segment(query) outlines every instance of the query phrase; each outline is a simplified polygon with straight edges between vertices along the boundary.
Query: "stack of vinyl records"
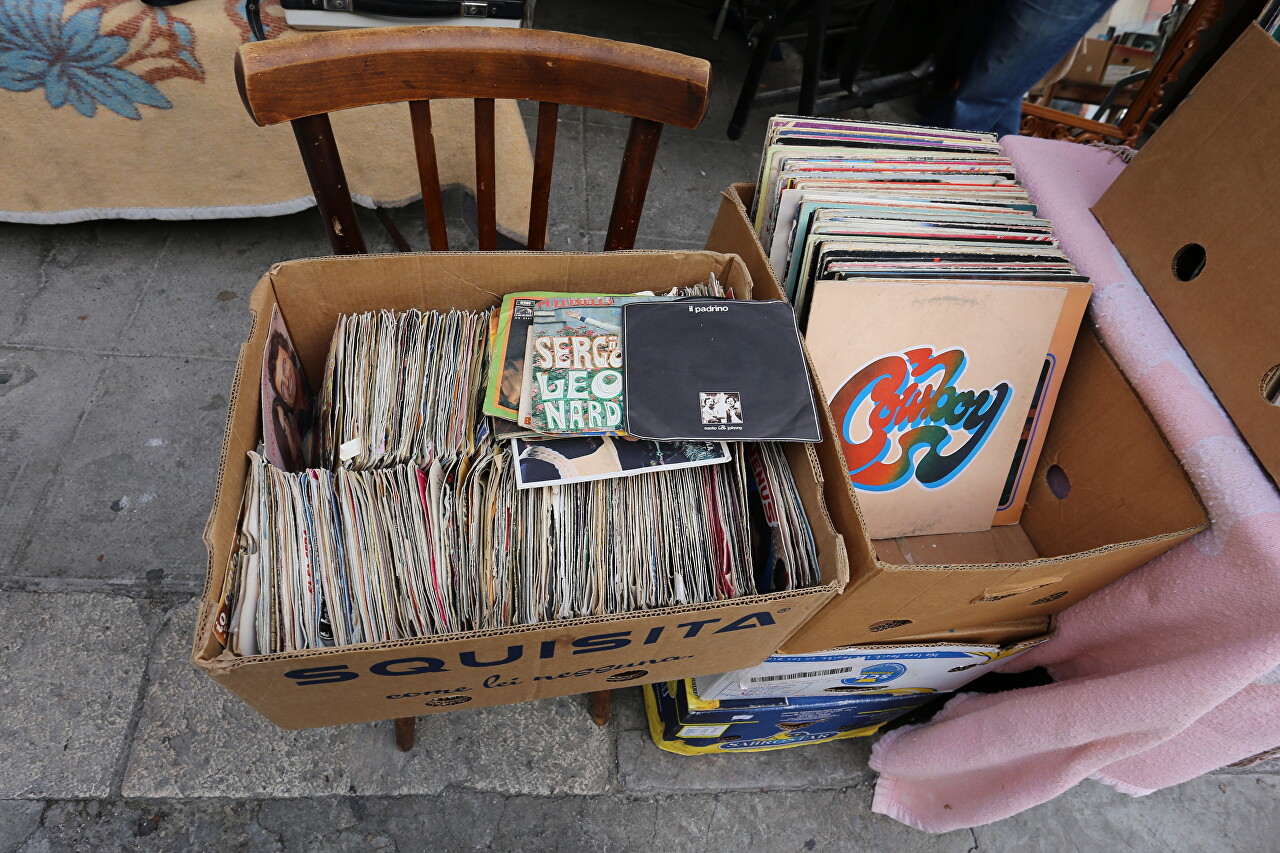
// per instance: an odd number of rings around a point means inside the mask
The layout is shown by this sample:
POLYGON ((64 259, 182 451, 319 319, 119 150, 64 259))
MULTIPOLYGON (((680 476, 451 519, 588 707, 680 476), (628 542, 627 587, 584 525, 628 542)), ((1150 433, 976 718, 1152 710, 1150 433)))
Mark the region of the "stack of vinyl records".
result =
MULTIPOLYGON (((275 311, 263 371, 263 453, 252 455, 237 551, 223 591, 229 649, 240 656, 416 638, 721 600, 810 586, 820 581, 815 542, 781 445, 771 442, 634 440, 602 403, 617 398, 618 371, 617 332, 588 296, 544 293, 537 298, 570 303, 577 331, 602 333, 593 341, 546 344, 568 354, 568 365, 531 378, 539 426, 550 425, 546 406, 557 387, 572 391, 556 399, 579 404, 560 435, 545 435, 484 413, 499 402, 517 416, 529 393, 523 369, 511 374, 508 353, 537 353, 532 310, 523 328, 512 328, 515 298, 494 312, 377 312, 339 317, 318 396, 313 402, 282 317, 275 311)), ((716 295, 715 281, 669 298, 716 295)), ((793 396, 813 405, 806 374, 793 396)), ((722 398, 715 416, 728 420, 722 398)))
POLYGON ((849 473, 873 539, 974 531, 1017 522, 1091 288, 1059 248, 1050 223, 1041 217, 993 135, 926 127, 779 116, 770 121, 754 204, 754 226, 795 311, 838 426, 849 473))

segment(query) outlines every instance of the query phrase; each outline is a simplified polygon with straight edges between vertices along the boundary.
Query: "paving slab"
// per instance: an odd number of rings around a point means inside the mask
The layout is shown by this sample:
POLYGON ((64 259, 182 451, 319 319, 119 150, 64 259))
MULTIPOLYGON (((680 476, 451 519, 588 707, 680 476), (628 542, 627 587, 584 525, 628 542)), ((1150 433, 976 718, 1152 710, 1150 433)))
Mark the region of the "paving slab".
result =
POLYGON ((0 745, 0 798, 23 799, 101 797, 110 794, 116 766, 124 749, 152 634, 145 617, 152 605, 128 598, 96 594, 0 592, 0 610, 5 628, 0 647, 0 745))
POLYGON ((419 718, 418 746, 406 754, 395 749, 390 721, 291 732, 278 729, 191 665, 188 659, 196 607, 193 601, 173 611, 162 630, 149 670, 149 685, 122 788, 128 797, 294 797, 339 794, 435 794, 452 785, 504 793, 587 794, 605 791, 614 768, 610 732, 590 722, 582 697, 569 697, 495 708, 458 711, 419 718))
POLYGON ((11 560, 20 546, 39 505, 47 491, 105 364, 101 356, 82 353, 11 349, 0 345, 0 433, 5 451, 0 454, 0 577, 11 577, 11 560))
POLYGON ((144 851, 148 853, 188 853, 192 851, 279 851, 279 839, 256 824, 256 804, 216 800, 197 800, 178 802, 132 802, 85 800, 50 804, 39 827, 24 844, 13 849, 21 853, 85 853, 91 851, 144 851))
POLYGON ((659 831, 654 849, 672 848, 689 850, 744 851, 844 851, 848 853, 971 853, 972 837, 967 830, 935 835, 917 832, 891 819, 870 811, 871 788, 862 787, 820 792, 776 792, 757 795, 725 793, 714 795, 660 798, 659 831))
POLYGON ((4 294, 4 310, 0 311, 0 341, 8 340, 21 325, 25 301, 36 291, 40 283, 40 271, 45 254, 54 237, 53 230, 41 226, 0 223, 0 256, 5 260, 0 266, 0 293, 4 294))
POLYGON ((16 295, 18 324, 10 336, 12 341, 65 347, 116 350, 160 261, 171 251, 167 224, 107 221, 71 224, 48 229, 36 278, 22 283, 16 295))
POLYGON ((234 362, 199 359, 115 357, 108 362, 74 444, 66 449, 44 505, 32 520, 22 551, 15 558, 15 575, 54 578, 128 588, 196 590, 203 581, 207 557, 200 537, 212 500, 234 362))
MULTIPOLYGON (((329 254, 316 210, 308 210, 288 216, 261 218, 165 223, 171 235, 170 250, 158 259, 148 287, 142 297, 132 323, 121 337, 120 347, 129 352, 212 356, 235 359, 251 325, 247 299, 257 281, 274 263, 295 258, 329 254)), ((158 223, 138 223, 139 229, 163 227, 158 223)))
MULTIPOLYGON (((668 237, 699 244, 703 244, 720 204, 720 190, 737 181, 753 179, 758 168, 759 154, 728 142, 708 141, 680 128, 669 128, 663 133, 651 178, 639 233, 647 237, 668 237)), ((626 139, 625 129, 586 123, 584 141, 587 158, 587 209, 589 230, 603 230, 607 227, 616 177, 626 139)))
POLYGON ((869 813, 870 790, 864 788, 839 791, 750 794, 732 793, 669 796, 639 799, 595 798, 550 801, 529 797, 512 797, 504 804, 488 850, 526 853, 584 851, 708 851, 826 851, 918 853, 967 853, 973 842, 967 830, 936 836, 917 832, 887 818, 869 813))
POLYGON ((9 853, 19 848, 38 828, 45 805, 43 801, 0 800, 0 853, 9 853))
POLYGON ((644 704, 642 688, 638 687, 616 689, 613 691, 612 708, 613 725, 620 731, 633 731, 640 730, 647 731, 647 720, 644 704))
MULTIPOLYGON (((347 851, 354 853, 375 850, 433 850, 452 851, 489 849, 495 830, 503 823, 509 798, 498 794, 456 789, 451 789, 436 797, 363 798, 353 797, 264 801, 257 808, 257 823, 266 832, 279 839, 281 853, 312 853, 316 851, 347 851)), ((527 798, 559 808, 567 804, 571 809, 581 798, 527 798)))
POLYGON ((870 791, 863 789, 809 793, 695 795, 651 798, 503 796, 499 794, 452 789, 438 796, 352 797, 270 800, 95 801, 51 804, 40 828, 20 850, 26 853, 93 850, 200 851, 265 850, 292 853, 351 851, 483 850, 504 853, 650 853, 654 850, 740 853, 744 851, 847 851, 851 853, 966 853, 973 843, 967 830, 934 837, 867 811, 870 791))
POLYGON ((1058 853, 1067 847, 1082 853, 1122 851, 1129 853, 1186 853, 1258 853, 1280 847, 1280 780, 1268 775, 1237 775, 1229 776, 1206 776, 1137 799, 1087 780, 1056 799, 999 822, 974 829, 977 848, 982 853, 1058 853))

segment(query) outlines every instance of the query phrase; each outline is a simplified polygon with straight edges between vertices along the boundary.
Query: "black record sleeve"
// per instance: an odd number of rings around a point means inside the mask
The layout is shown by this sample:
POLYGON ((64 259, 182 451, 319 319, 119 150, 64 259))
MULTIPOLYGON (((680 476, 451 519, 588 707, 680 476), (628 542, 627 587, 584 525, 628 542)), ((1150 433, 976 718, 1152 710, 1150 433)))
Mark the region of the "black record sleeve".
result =
POLYGON ((787 302, 702 299, 630 304, 622 308, 626 413, 626 431, 633 436, 657 440, 782 441, 820 442, 816 404, 793 309, 787 302))

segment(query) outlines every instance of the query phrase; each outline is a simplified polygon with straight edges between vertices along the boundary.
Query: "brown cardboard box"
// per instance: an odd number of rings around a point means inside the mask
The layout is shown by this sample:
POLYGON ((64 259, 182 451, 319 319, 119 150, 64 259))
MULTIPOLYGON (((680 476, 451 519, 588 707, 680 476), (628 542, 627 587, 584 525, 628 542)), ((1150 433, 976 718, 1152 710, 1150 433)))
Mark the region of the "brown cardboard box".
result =
POLYGON ((238 658, 225 652, 212 631, 223 577, 235 543, 241 499, 248 468, 246 453, 257 446, 261 430, 259 372, 273 304, 278 304, 307 373, 314 383, 320 376, 338 314, 381 309, 486 309, 499 303, 503 294, 524 290, 631 292, 705 282, 713 272, 742 299, 751 297, 751 283, 739 258, 705 252, 633 252, 586 255, 493 252, 334 257, 277 264, 256 286, 249 302, 254 322, 240 355, 232 392, 215 503, 205 532, 210 564, 195 637, 193 663, 283 728, 302 728, 427 714, 456 707, 481 707, 724 671, 758 664, 848 582, 846 549, 824 506, 820 456, 838 453, 829 418, 821 445, 788 445, 788 457, 817 540, 823 587, 715 603, 451 635, 437 639, 404 641, 238 658))
POLYGON ((1086 38, 1081 41, 1079 49, 1062 79, 1086 83, 1100 83, 1105 72, 1108 55, 1112 45, 1110 41, 1094 38, 1086 38))
MULTIPOLYGON (((1054 614, 1173 547, 1207 526, 1206 513, 1180 466, 1142 404, 1089 327, 1078 338, 1020 524, 980 532, 874 542, 867 537, 839 454, 821 453, 829 509, 849 548, 851 584, 783 645, 786 652, 810 652, 845 645, 884 643, 974 629, 1054 614)), ((744 182, 726 190, 706 247, 740 255, 753 277, 755 298, 778 298, 778 286, 745 212, 755 188, 744 182)))
POLYGON ((1276 285, 1280 248, 1274 226, 1280 210, 1280 175, 1275 166, 1280 129, 1280 43, 1252 25, 1206 74, 1092 209, 1271 477, 1280 482, 1280 408, 1263 396, 1279 362, 1280 290, 1276 285))

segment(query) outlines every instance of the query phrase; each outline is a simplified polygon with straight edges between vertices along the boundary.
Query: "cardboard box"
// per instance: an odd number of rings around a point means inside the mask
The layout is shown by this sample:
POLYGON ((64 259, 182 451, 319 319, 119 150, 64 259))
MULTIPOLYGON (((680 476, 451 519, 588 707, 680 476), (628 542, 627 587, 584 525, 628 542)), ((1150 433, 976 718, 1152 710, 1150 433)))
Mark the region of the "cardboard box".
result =
POLYGON ((832 697, 762 701, 712 702, 700 701, 688 680, 650 685, 644 688, 647 718, 655 744, 664 750, 684 755, 768 751, 874 734, 884 723, 919 707, 932 699, 932 695, 832 697))
POLYGON ((984 644, 1003 646, 1051 633, 1053 629, 1054 616, 1044 615, 984 626, 953 628, 937 633, 897 638, 895 642, 900 645, 934 643, 951 643, 984 644))
POLYGON ((261 430, 259 373, 273 305, 278 305, 312 385, 320 379, 338 314, 381 309, 485 309, 498 304, 503 294, 526 290, 629 292, 701 283, 713 273, 740 298, 751 297, 751 282, 739 258, 704 252, 632 252, 588 255, 490 252, 329 257, 278 264, 257 284, 249 300, 254 323, 240 353, 232 392, 214 507, 204 533, 210 561, 193 650, 193 663, 280 727, 293 729, 427 714, 456 707, 483 707, 733 669, 759 663, 845 585, 848 578, 847 554, 824 506, 821 456, 838 453, 829 419, 823 421, 827 439, 820 445, 787 444, 787 453, 816 539, 824 586, 804 590, 746 597, 728 601, 413 640, 235 658, 223 649, 212 630, 223 578, 236 541, 239 511, 248 467, 246 453, 258 446, 261 430))
POLYGON ((732 672, 694 678, 697 696, 705 700, 757 699, 765 697, 813 697, 825 695, 857 693, 861 695, 952 692, 992 670, 998 665, 1049 639, 1049 634, 1007 646, 944 643, 879 646, 845 647, 804 654, 776 653, 757 666, 732 672))
POLYGON ((1106 67, 1107 59, 1112 46, 1110 41, 1087 37, 1080 42, 1080 47, 1067 71, 1062 78, 1066 80, 1087 83, 1101 83, 1106 67))
MULTIPOLYGON (((1054 614, 1196 534, 1207 525, 1207 515, 1179 463, 1138 398, 1086 322, 1078 338, 1020 524, 975 533, 920 537, 874 542, 867 537, 840 454, 821 453, 829 509, 850 550, 850 585, 782 646, 785 652, 810 652, 848 645, 878 644, 1054 614)), ((740 255, 751 274, 757 299, 781 293, 746 214, 755 187, 743 182, 726 190, 706 248, 740 255)))
POLYGON ((1139 71, 1151 69, 1154 61, 1154 54, 1152 50, 1115 44, 1111 46, 1100 82, 1104 85, 1111 86, 1139 71))
POLYGON ((1095 214, 1271 477, 1280 482, 1280 409, 1266 395, 1280 361, 1276 340, 1280 322, 1280 291, 1274 286, 1280 265, 1280 243, 1274 238, 1274 223, 1280 211, 1280 174, 1273 168, 1280 131, 1280 44, 1253 24, 1206 74, 1094 206, 1095 214))

